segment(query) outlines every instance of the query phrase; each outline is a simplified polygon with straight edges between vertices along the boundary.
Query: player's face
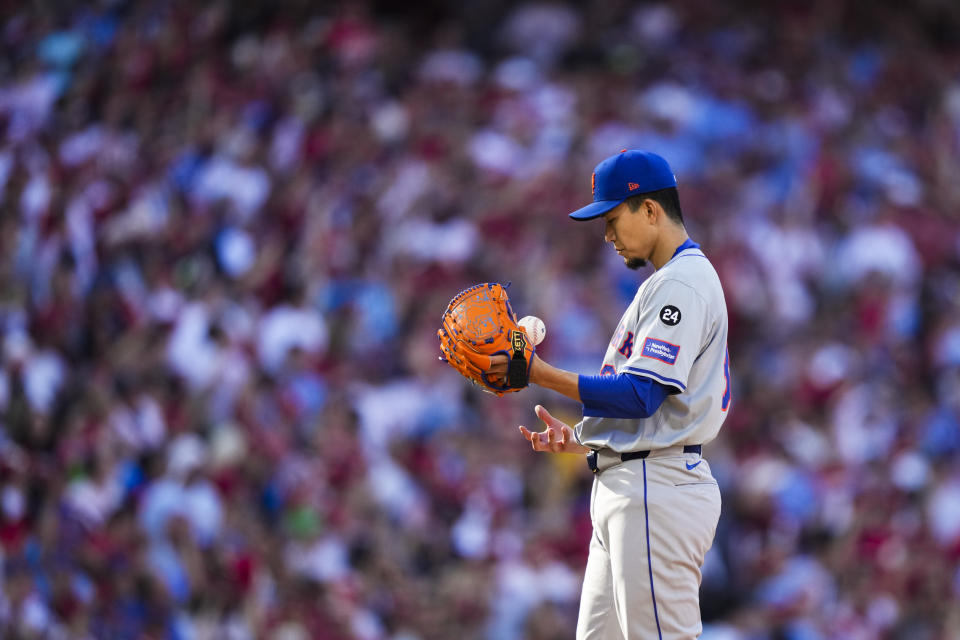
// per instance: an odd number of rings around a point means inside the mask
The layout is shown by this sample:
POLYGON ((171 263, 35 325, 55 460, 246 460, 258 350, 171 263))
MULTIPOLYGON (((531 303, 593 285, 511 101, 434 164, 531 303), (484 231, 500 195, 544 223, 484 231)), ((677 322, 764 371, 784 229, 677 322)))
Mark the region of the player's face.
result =
POLYGON ((620 256, 624 259, 625 265, 631 269, 638 269, 645 266, 653 251, 655 236, 655 226, 651 225, 650 220, 645 206, 641 206, 637 211, 631 211, 626 203, 622 203, 604 216, 605 224, 605 241, 612 243, 620 256))

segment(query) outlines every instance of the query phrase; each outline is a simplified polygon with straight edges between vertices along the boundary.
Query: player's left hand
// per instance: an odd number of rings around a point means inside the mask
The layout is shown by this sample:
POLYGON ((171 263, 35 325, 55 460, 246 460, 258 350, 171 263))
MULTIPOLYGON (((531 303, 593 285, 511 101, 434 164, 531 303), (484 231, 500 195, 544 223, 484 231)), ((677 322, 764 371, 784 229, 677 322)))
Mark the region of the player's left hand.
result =
MULTIPOLYGON (((504 354, 498 354, 490 357, 491 364, 484 372, 490 380, 499 385, 505 385, 507 380, 507 374, 509 366, 509 358, 504 354)), ((542 362, 537 354, 531 355, 530 369, 530 382, 533 382, 533 371, 537 362, 542 362)))
POLYGON ((441 326, 437 333, 443 360, 482 389, 500 396, 507 392, 518 391, 528 386, 532 359, 535 353, 535 346, 529 339, 525 330, 518 325, 504 286, 497 283, 483 283, 466 289, 453 298, 442 316, 441 326), (496 372, 496 379, 487 374, 492 370, 496 372))
POLYGON ((545 430, 537 433, 532 432, 524 426, 520 424, 519 429, 524 438, 529 441, 534 451, 543 452, 584 454, 589 453, 590 449, 578 443, 570 426, 553 416, 541 405, 536 405, 535 411, 539 419, 547 426, 545 430))
POLYGON ((504 354, 498 354, 490 357, 491 365, 484 373, 493 381, 497 384, 502 385, 506 384, 506 377, 509 364, 509 358, 504 354))

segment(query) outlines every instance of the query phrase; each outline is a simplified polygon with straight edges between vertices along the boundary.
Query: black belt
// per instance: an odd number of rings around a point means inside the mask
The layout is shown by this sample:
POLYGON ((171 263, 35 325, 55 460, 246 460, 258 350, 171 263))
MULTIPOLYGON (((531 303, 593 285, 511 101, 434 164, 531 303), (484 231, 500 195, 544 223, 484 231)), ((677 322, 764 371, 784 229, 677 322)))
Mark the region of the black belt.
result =
MULTIPOLYGON (((651 454, 651 450, 625 452, 620 454, 620 458, 621 462, 638 459, 644 459, 651 454)), ((592 450, 587 455, 587 462, 589 467, 593 473, 598 473, 597 457, 598 455, 598 450, 592 450)), ((685 445, 683 448, 683 453, 691 453, 702 454, 702 445, 685 445)))

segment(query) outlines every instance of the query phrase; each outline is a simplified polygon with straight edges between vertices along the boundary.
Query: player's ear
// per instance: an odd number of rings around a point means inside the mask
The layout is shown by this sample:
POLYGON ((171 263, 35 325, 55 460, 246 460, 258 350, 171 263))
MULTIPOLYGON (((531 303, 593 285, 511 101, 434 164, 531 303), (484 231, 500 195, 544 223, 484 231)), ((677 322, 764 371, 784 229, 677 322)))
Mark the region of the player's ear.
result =
POLYGON ((654 200, 650 198, 645 198, 642 203, 644 213, 651 224, 655 224, 657 223, 659 204, 654 200))

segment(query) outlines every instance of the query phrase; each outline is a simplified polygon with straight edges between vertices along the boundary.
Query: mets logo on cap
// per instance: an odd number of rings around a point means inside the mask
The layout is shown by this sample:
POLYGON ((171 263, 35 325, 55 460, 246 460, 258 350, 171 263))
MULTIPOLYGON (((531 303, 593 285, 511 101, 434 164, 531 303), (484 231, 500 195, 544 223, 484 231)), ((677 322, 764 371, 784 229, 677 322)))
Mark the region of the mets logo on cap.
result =
POLYGON ((596 172, 593 172, 592 175, 591 182, 591 186, 592 194, 595 198, 596 192, 596 172))

